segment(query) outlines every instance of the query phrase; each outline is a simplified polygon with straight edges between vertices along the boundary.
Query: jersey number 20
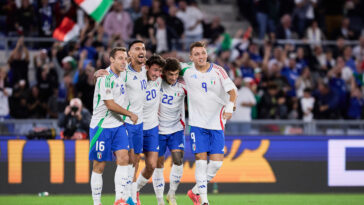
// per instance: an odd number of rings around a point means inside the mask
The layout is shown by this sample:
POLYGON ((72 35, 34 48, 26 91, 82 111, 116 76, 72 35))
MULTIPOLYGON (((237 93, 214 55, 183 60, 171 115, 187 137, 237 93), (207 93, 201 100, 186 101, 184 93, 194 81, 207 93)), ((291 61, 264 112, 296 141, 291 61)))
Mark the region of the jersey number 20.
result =
POLYGON ((156 91, 157 90, 153 89, 150 91, 146 91, 147 94, 146 99, 148 101, 154 99, 156 96, 156 91))

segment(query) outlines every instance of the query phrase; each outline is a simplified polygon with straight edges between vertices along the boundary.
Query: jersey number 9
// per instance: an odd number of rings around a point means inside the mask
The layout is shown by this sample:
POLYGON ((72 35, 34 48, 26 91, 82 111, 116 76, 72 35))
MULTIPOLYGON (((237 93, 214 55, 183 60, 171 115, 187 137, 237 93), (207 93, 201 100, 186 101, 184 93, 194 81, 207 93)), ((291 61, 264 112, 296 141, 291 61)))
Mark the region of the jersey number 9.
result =
POLYGON ((204 81, 202 84, 202 88, 206 90, 204 91, 207 92, 207 85, 204 81))

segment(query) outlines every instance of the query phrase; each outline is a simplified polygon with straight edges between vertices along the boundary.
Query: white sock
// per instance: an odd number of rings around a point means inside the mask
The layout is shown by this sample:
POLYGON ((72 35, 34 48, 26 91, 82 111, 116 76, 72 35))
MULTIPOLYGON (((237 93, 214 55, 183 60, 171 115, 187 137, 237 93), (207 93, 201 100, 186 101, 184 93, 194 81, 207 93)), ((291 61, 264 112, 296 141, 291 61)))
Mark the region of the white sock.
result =
POLYGON ((207 194, 207 160, 196 160, 196 169, 195 171, 196 183, 198 187, 198 191, 200 195, 202 204, 204 203, 208 203, 207 194))
POLYGON ((126 190, 128 191, 126 193, 128 194, 127 198, 131 197, 132 189, 133 176, 134 176, 135 167, 132 166, 134 165, 129 164, 128 167, 128 178, 126 190))
POLYGON ((127 197, 130 195, 125 192, 127 192, 126 188, 128 180, 128 166, 122 166, 118 165, 116 170, 115 173, 114 181, 115 185, 115 202, 120 199, 127 200, 127 197))
POLYGON ((165 183, 163 172, 163 168, 156 168, 152 176, 153 185, 157 200, 163 199, 163 195, 164 191, 165 183))
MULTIPOLYGON (((221 161, 214 161, 210 160, 209 164, 208 162, 207 171, 207 183, 209 183, 215 176, 217 172, 221 167, 223 162, 221 161)), ((198 189, 197 183, 192 189, 192 192, 195 194, 199 194, 198 189)))
POLYGON ((94 203, 94 205, 98 205, 101 204, 101 196, 103 184, 102 174, 96 173, 97 172, 92 172, 91 177, 91 183, 90 181, 91 186, 92 196, 94 203))
POLYGON ((137 183, 135 182, 133 182, 131 186, 131 196, 134 203, 137 203, 137 183))
POLYGON ((170 175, 170 188, 168 193, 174 195, 180 183, 181 178, 183 173, 183 165, 177 165, 173 164, 172 167, 170 175))
POLYGON ((137 191, 138 193, 141 189, 142 188, 147 184, 149 180, 145 178, 142 174, 142 173, 141 171, 138 177, 136 182, 137 184, 137 191))

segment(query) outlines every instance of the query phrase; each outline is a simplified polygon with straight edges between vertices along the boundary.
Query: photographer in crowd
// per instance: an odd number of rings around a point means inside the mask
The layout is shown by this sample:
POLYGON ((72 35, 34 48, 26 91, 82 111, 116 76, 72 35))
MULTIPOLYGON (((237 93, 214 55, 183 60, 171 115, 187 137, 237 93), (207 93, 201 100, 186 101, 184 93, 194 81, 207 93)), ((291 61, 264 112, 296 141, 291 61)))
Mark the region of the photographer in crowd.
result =
POLYGON ((88 138, 88 132, 91 116, 90 112, 85 108, 83 108, 82 101, 78 98, 73 98, 70 102, 70 104, 66 107, 64 112, 60 115, 58 120, 58 124, 63 130, 61 133, 61 138, 66 139, 84 139, 88 138))

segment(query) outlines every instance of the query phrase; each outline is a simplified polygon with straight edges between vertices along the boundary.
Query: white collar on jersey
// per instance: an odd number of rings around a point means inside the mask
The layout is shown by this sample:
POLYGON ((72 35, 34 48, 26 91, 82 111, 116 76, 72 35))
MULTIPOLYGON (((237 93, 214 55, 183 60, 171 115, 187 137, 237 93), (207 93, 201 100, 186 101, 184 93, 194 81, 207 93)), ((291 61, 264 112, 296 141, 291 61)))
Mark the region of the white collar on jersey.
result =
POLYGON ((118 75, 113 72, 110 66, 107 68, 105 69, 112 74, 117 78, 120 77, 118 75))
MULTIPOLYGON (((138 73, 131 65, 131 63, 129 63, 128 66, 129 70, 134 71, 132 72, 137 72, 138 73)), ((141 68, 141 72, 143 69, 143 65, 141 68)))

